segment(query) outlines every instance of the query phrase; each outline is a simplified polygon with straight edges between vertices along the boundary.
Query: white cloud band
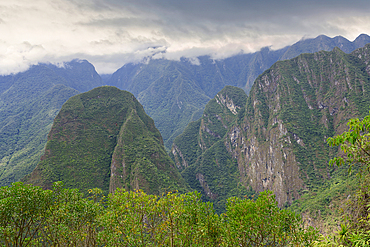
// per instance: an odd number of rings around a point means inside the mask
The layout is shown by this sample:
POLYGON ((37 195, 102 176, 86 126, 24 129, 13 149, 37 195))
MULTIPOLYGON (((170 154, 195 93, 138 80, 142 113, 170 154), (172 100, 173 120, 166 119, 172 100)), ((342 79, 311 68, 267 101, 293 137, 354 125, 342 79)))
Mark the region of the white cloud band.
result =
POLYGON ((0 0, 0 69, 0 74, 14 73, 25 70, 31 65, 41 62, 49 62, 56 63, 76 58, 87 59, 95 65, 99 73, 111 73, 127 62, 137 62, 148 56, 161 57, 178 60, 182 56, 187 57, 196 64, 194 57, 201 55, 210 55, 216 58, 222 58, 241 52, 253 52, 265 46, 271 46, 275 49, 294 43, 304 36, 314 37, 320 34, 332 36, 342 35, 352 40, 361 33, 370 33, 369 4, 364 1, 325 1, 275 1, 236 1, 206 0, 202 1, 138 0, 106 0, 102 1, 72 0, 14 0, 10 1, 0 0))

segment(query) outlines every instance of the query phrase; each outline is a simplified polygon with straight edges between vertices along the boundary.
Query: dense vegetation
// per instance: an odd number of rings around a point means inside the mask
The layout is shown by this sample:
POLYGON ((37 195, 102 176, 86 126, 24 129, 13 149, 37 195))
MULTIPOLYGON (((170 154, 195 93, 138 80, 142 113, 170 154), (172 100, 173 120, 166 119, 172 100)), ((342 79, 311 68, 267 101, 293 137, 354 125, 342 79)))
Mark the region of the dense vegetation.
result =
POLYGON ((181 194, 175 191, 166 192, 160 196, 147 194, 140 190, 130 191, 119 189, 105 197, 100 189, 89 189, 87 198, 76 189, 66 189, 61 181, 54 183, 51 190, 44 190, 37 186, 14 183, 9 187, 0 187, 0 243, 5 246, 62 246, 66 245, 81 246, 224 246, 323 246, 331 247, 338 246, 369 246, 370 242, 369 197, 370 171, 369 167, 370 155, 370 114, 362 120, 352 118, 349 122, 349 131, 327 140, 331 146, 339 146, 345 155, 332 159, 331 163, 341 166, 348 164, 350 173, 357 165, 360 183, 353 200, 348 200, 343 212, 341 228, 337 233, 319 236, 318 231, 311 227, 305 227, 301 217, 292 211, 279 208, 272 191, 261 192, 256 200, 232 197, 227 200, 226 213, 216 214, 211 203, 202 201, 200 194, 196 192, 181 194))
POLYGON ((341 225, 341 229, 338 233, 336 238, 326 237, 327 245, 330 246, 335 246, 341 244, 359 246, 370 246, 370 159, 370 114, 361 120, 357 118, 351 119, 348 121, 349 130, 332 138, 328 138, 328 143, 333 146, 340 146, 343 155, 333 158, 329 163, 341 166, 345 165, 348 166, 348 172, 351 173, 356 166, 358 169, 358 187, 356 192, 353 197, 348 200, 343 215, 343 222, 341 225))
POLYGON ((216 215, 211 204, 202 202, 198 193, 180 194, 176 192, 168 192, 159 196, 149 195, 141 191, 127 191, 120 189, 106 197, 101 197, 101 190, 97 189, 89 190, 89 196, 85 197, 77 189, 65 189, 60 181, 54 184, 52 190, 44 190, 40 187, 15 183, 8 187, 0 187, 0 243, 4 246, 135 246, 288 246, 310 246, 317 237, 317 232, 312 228, 304 228, 300 216, 288 210, 278 208, 274 195, 270 192, 264 192, 255 200, 229 198, 226 214, 216 215))
POLYGON ((235 121, 237 112, 243 107, 246 102, 246 94, 242 89, 232 86, 228 86, 221 90, 206 106, 202 118, 195 122, 190 123, 183 133, 176 138, 172 149, 171 156, 175 161, 184 178, 191 188, 202 192, 202 199, 212 201, 217 212, 221 212, 225 210, 227 198, 234 196, 241 197, 246 196, 250 198, 254 193, 250 188, 247 188, 241 184, 238 178, 238 167, 237 162, 225 148, 224 142, 224 138, 227 132, 235 121))
POLYGON ((176 189, 184 192, 188 190, 184 181, 165 151, 163 145, 163 141, 159 132, 155 127, 153 120, 145 112, 141 105, 131 93, 109 86, 104 86, 72 97, 65 103, 55 119, 49 134, 44 154, 33 172, 22 180, 46 188, 51 188, 52 183, 56 181, 63 181, 67 188, 77 188, 86 193, 88 189, 96 187, 101 189, 107 194, 109 190, 114 191, 117 187, 131 190, 140 188, 149 193, 159 194, 167 189, 172 190, 176 189))
MULTIPOLYGON (((64 180, 66 189, 57 184, 51 191, 17 183, 2 191, 2 223, 0 227, 4 245, 42 245, 41 241, 59 245, 72 242, 78 245, 114 245, 126 243, 130 245, 199 245, 244 246, 301 244, 315 239, 315 232, 302 230, 302 220, 293 212, 276 207, 289 208, 304 215, 304 222, 325 229, 334 229, 342 222, 341 231, 336 235, 328 235, 315 244, 326 246, 352 245, 366 246, 370 245, 368 211, 369 199, 368 135, 361 135, 369 130, 369 116, 363 122, 351 119, 349 132, 330 140, 333 146, 342 144, 352 171, 360 171, 361 177, 348 176, 340 158, 334 160, 340 167, 327 165, 328 160, 338 154, 337 148, 328 146, 324 140, 346 130, 345 121, 354 116, 363 117, 367 112, 370 99, 369 77, 370 46, 346 54, 337 48, 332 51, 301 55, 295 59, 278 62, 258 77, 248 97, 242 89, 229 86, 218 92, 227 82, 227 78, 239 85, 252 75, 247 67, 278 58, 277 53, 264 49, 256 56, 242 55, 219 61, 212 61, 207 57, 199 57, 200 67, 185 59, 178 62, 161 60, 151 61, 147 64, 127 65, 107 81, 116 79, 135 92, 166 136, 167 147, 175 140, 171 155, 175 163, 166 154, 161 135, 132 94, 110 87, 99 88, 71 98, 63 107, 56 118, 42 160, 32 174, 23 180, 49 189, 55 181, 64 180), (186 193, 189 189, 201 191, 193 194, 162 193, 175 190, 186 193), (270 193, 262 193, 254 202, 257 192, 274 189, 275 197, 270 193), (86 198, 73 187, 85 194, 95 186, 92 197, 86 198), (105 199, 98 196, 101 191, 104 195, 124 187, 105 199), (196 120, 188 125, 183 134, 178 135, 189 120, 196 120), (216 93, 215 97, 208 102, 203 113, 201 107, 216 93), (263 231, 254 227, 264 225, 263 231), (346 198, 352 198, 345 207, 346 198), (341 206, 345 208, 345 214, 340 211, 341 206), (294 228, 287 229, 287 223, 294 228)), ((61 68, 50 65, 36 66, 24 73, 0 78, 0 175, 0 185, 8 185, 32 170, 38 160, 44 145, 43 141, 54 117, 67 98, 91 87, 101 80, 91 66, 82 61, 74 61, 76 66, 61 68)), ((284 54, 301 53, 300 46, 285 48, 284 54)), ((317 44, 311 40, 309 48, 314 50, 317 44)), ((321 45, 329 40, 319 37, 321 45)), ((367 39, 361 35, 361 42, 367 39)))
MULTIPOLYGON (((255 118, 254 122, 256 131, 261 137, 261 141, 268 138, 268 128, 274 128, 270 123, 266 129, 258 127, 276 117, 282 121, 286 130, 283 146, 288 147, 293 151, 300 170, 301 178, 305 185, 299 192, 301 199, 293 203, 293 207, 301 213, 306 213, 311 221, 316 221, 323 228, 331 228, 330 225, 336 227, 340 214, 339 209, 345 199, 355 192, 357 184, 356 179, 348 176, 344 168, 328 165, 328 160, 337 154, 337 148, 331 147, 325 143, 326 138, 341 133, 346 130, 345 123, 352 117, 364 117, 369 107, 370 95, 368 91, 370 86, 369 75, 365 68, 368 61, 369 45, 350 54, 346 54, 336 48, 331 52, 323 52, 312 54, 305 54, 291 60, 277 63, 257 80, 256 93, 251 102, 258 100, 266 105, 277 103, 267 114, 261 114, 265 108, 257 109, 250 108, 248 119, 255 118), (272 87, 266 88, 266 81, 271 83, 278 73, 281 78, 277 91, 270 91, 272 87), (318 219, 324 219, 326 226, 322 226, 318 219), (279 100, 270 100, 275 96, 278 95, 279 100), (281 111, 275 111, 280 107, 281 111)), ((248 124, 254 123, 249 120, 248 124)))
POLYGON ((56 115, 68 98, 81 92, 87 91, 102 84, 101 80, 99 76, 92 65, 86 61, 75 60, 64 64, 64 68, 59 68, 53 65, 42 64, 35 66, 24 72, 14 75, 4 76, 0 76, 0 185, 10 185, 11 183, 19 180, 33 170, 39 161, 44 150, 47 136, 56 115))

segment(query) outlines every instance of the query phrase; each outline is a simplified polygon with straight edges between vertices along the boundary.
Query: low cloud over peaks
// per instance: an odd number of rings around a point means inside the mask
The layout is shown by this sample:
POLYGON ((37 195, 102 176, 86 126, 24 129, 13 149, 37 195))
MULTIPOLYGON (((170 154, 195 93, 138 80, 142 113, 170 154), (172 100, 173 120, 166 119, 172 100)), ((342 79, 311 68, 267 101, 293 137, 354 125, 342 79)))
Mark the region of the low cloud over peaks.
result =
POLYGON ((0 41, 0 74, 16 73, 25 70, 31 65, 41 62, 58 63, 76 58, 86 59, 95 65, 99 73, 111 73, 127 62, 138 62, 147 57, 172 59, 176 60, 185 57, 197 64, 196 56, 209 55, 217 59, 243 52, 253 52, 267 46, 277 49, 298 41, 303 37, 314 37, 321 34, 332 36, 341 35, 352 40, 361 33, 370 33, 370 18, 368 14, 370 6, 366 1, 275 1, 247 1, 195 0, 183 1, 161 0, 73 0, 69 1, 61 0, 13 0, 0 4, 0 30, 3 35, 0 41))

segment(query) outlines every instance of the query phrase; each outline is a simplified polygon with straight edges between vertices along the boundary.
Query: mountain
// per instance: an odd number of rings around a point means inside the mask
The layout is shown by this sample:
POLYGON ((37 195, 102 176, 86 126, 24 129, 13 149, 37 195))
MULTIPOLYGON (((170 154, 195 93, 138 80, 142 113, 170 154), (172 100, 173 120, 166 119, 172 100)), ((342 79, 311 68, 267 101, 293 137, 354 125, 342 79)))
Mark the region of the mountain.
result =
POLYGON ((242 89, 231 86, 227 86, 217 94, 206 106, 202 118, 189 124, 183 133, 176 138, 170 153, 176 165, 191 188, 198 191, 203 191, 203 200, 209 200, 213 202, 216 210, 221 211, 225 206, 226 200, 232 196, 237 196, 254 195, 253 191, 240 183, 237 161, 225 147, 224 142, 224 138, 230 128, 231 129, 237 117, 239 111, 243 110, 247 97, 246 93, 242 89), (212 177, 212 179, 207 178, 212 177))
POLYGON ((50 130, 53 120, 65 101, 72 96, 84 91, 89 90, 102 84, 101 80, 99 76, 92 65, 86 61, 75 60, 64 64, 64 68, 58 67, 54 65, 46 64, 37 65, 24 72, 15 75, 3 76, 0 77, 0 185, 3 186, 19 180, 34 169, 40 158, 44 149, 47 135, 50 130))
POLYGON ((63 63, 63 66, 59 67, 52 64, 43 65, 51 69, 58 75, 65 79, 65 85, 76 90, 80 92, 84 92, 88 91, 92 89, 103 85, 103 80, 96 71, 94 66, 86 60, 75 59, 69 62, 63 63))
POLYGON ((365 34, 361 34, 352 42, 341 36, 337 36, 333 38, 328 37, 324 35, 321 35, 313 39, 305 39, 298 42, 289 47, 279 59, 280 60, 284 60, 291 59, 303 53, 312 53, 323 50, 326 51, 330 51, 336 47, 340 48, 344 53, 349 53, 355 50, 364 46, 368 43, 370 43, 370 37, 365 34))
POLYGON ((142 189, 147 193, 158 194, 167 191, 175 190, 186 191, 187 188, 181 176, 165 151, 160 133, 155 127, 152 119, 145 113, 143 108, 133 95, 126 91, 122 91, 114 87, 104 86, 72 97, 65 103, 55 119, 52 127, 48 135, 48 141, 43 155, 40 162, 32 173, 22 180, 46 188, 51 188, 53 181, 63 181, 66 187, 79 189, 84 192, 95 187, 100 188, 105 192, 112 192, 119 187, 129 190, 142 189))
MULTIPOLYGON (((231 92, 226 88, 208 103, 201 119, 188 125, 183 134, 177 137, 172 148, 172 156, 184 177, 193 189, 201 190, 204 197, 213 202, 220 208, 224 205, 226 197, 231 194, 241 196, 251 196, 253 191, 274 190, 279 206, 288 205, 305 194, 326 188, 331 181, 337 181, 343 170, 328 166, 328 160, 339 152, 336 148, 331 148, 325 143, 328 137, 342 133, 346 128, 347 120, 354 117, 363 117, 368 113, 370 98, 370 43, 364 47, 347 54, 337 48, 330 52, 322 51, 311 54, 303 54, 290 60, 279 61, 257 78, 248 96, 231 92)), ((328 204, 335 195, 329 195, 326 199, 328 204)))
POLYGON ((339 47, 344 51, 348 53, 370 42, 370 36, 363 34, 352 42, 340 36, 332 38, 322 35, 314 39, 308 39, 302 40, 293 45, 277 50, 272 50, 266 47, 257 52, 248 54, 239 54, 222 60, 214 60, 207 56, 198 57, 194 60, 184 59, 173 61, 162 59, 151 59, 145 63, 133 64, 127 64, 118 70, 107 80, 107 84, 132 92, 142 104, 147 112, 154 120, 163 137, 166 148, 170 148, 175 137, 182 133, 189 122, 199 119, 206 104, 223 88, 228 85, 240 87, 248 93, 257 77, 279 60, 291 59, 303 53, 310 53, 322 50, 330 51, 335 47, 339 47))
POLYGON ((103 75, 104 82, 90 63, 85 60, 74 60, 59 66, 48 64, 42 64, 32 67, 27 71, 14 75, 0 76, 0 185, 7 185, 19 179, 33 170, 42 154, 47 134, 50 130, 54 118, 64 102, 70 97, 78 93, 84 92, 107 83, 132 92, 142 104, 147 112, 154 120, 163 137, 166 148, 170 149, 175 137, 182 133, 189 122, 200 118, 206 104, 210 100, 227 85, 232 85, 243 88, 247 93, 256 77, 279 59, 289 58, 302 52, 313 51, 317 49, 332 49, 336 44, 346 51, 350 51, 369 42, 369 35, 360 35, 355 41, 351 42, 341 37, 330 38, 323 36, 313 39, 302 40, 291 46, 275 51, 268 48, 264 48, 254 54, 240 54, 223 60, 213 60, 206 56, 200 57, 194 60, 183 59, 179 61, 159 60, 150 60, 144 64, 127 64, 112 75, 103 75))

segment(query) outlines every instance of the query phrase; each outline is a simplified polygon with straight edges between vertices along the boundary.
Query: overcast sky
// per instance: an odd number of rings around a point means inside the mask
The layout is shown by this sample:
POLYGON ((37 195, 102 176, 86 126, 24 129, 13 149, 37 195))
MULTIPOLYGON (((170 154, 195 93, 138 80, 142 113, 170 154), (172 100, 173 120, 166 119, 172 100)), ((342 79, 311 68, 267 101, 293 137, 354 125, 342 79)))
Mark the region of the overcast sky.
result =
POLYGON ((94 65, 99 73, 112 73, 126 63, 140 61, 146 57, 178 59, 182 56, 192 58, 201 55, 210 55, 217 59, 243 52, 247 53, 257 51, 262 47, 269 46, 273 49, 278 49, 296 42, 303 38, 312 38, 322 34, 332 37, 340 35, 352 41, 362 33, 370 34, 370 0, 306 0, 257 0, 108 0, 0 0, 0 74, 14 73, 25 70, 31 65, 40 62, 61 63, 75 58, 86 59, 94 65))

